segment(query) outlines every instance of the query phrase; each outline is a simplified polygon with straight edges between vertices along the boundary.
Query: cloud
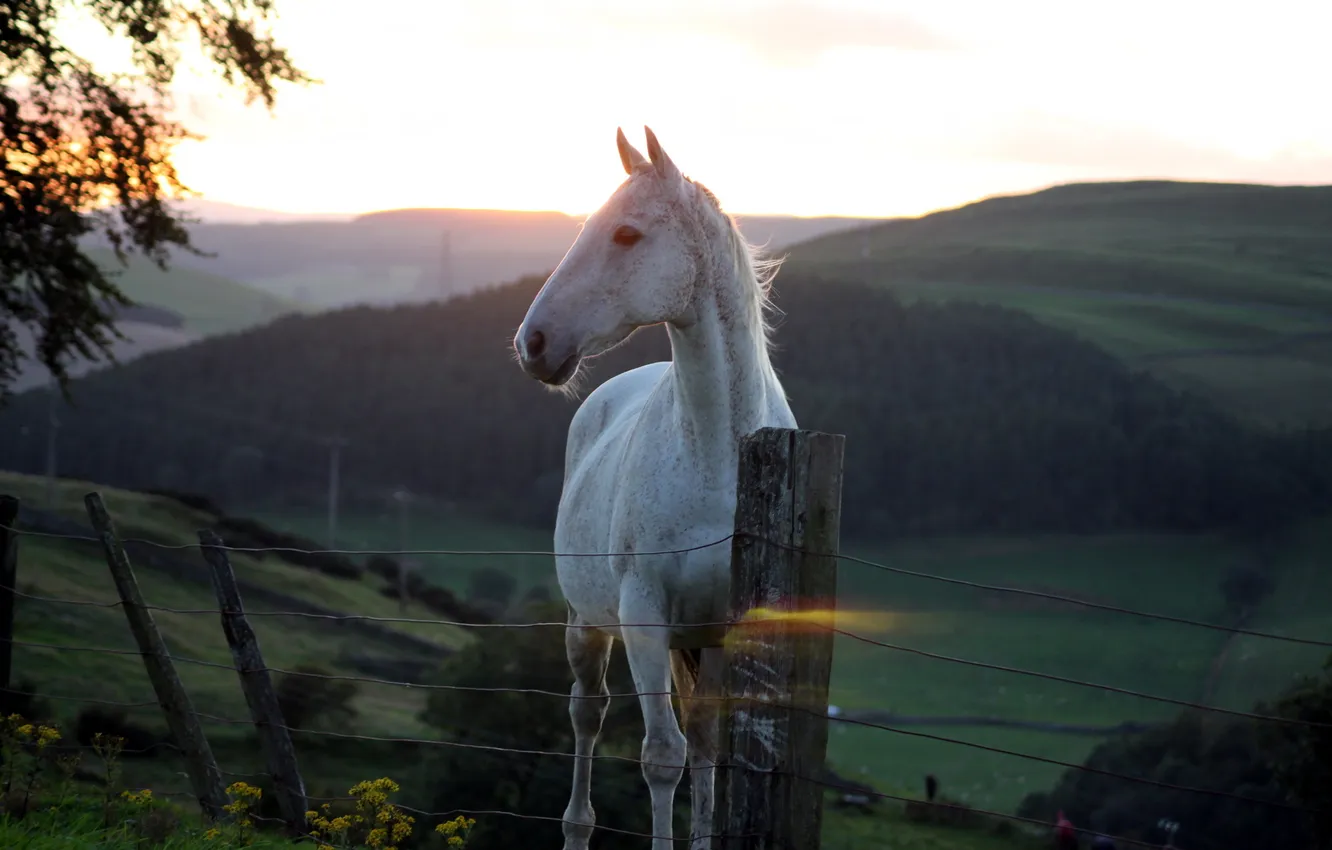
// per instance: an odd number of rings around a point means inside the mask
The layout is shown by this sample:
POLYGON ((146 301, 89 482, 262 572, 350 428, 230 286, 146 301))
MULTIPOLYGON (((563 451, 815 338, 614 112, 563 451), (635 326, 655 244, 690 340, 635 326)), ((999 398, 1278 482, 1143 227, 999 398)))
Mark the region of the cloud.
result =
POLYGON ((911 17, 898 13, 821 6, 811 2, 779 2, 767 7, 742 13, 713 6, 694 15, 674 19, 676 25, 693 33, 718 36, 753 50, 766 60, 776 64, 797 65, 815 61, 826 52, 840 48, 873 48, 921 51, 949 49, 953 44, 942 36, 911 17))
POLYGON ((1144 127, 1100 123, 1039 111, 1024 111, 1003 116, 990 125, 980 125, 964 140, 942 141, 943 153, 978 159, 1093 171, 1103 175, 1168 176, 1185 179, 1221 179, 1281 183, 1332 183, 1332 150, 1293 144, 1266 157, 1243 156, 1220 147, 1202 145, 1166 135, 1144 127))
POLYGON ((510 0, 490 0, 484 11, 473 10, 462 23, 471 37, 495 44, 545 46, 560 42, 593 44, 605 36, 633 40, 672 37, 719 39, 750 50, 768 63, 781 66, 804 66, 818 60, 824 53, 841 48, 870 48, 921 51, 943 50, 954 46, 951 41, 911 16, 894 12, 852 8, 814 0, 726 0, 677 0, 671 3, 638 4, 592 0, 519 11, 510 0))

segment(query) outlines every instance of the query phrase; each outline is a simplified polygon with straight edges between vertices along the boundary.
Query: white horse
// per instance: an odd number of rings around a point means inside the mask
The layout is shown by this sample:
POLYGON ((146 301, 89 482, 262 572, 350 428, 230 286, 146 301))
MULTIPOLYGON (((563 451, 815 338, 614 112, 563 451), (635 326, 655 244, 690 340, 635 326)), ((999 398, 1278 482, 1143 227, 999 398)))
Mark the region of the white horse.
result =
POLYGON ((582 361, 614 348, 640 327, 666 324, 673 357, 614 376, 585 398, 570 425, 554 542, 557 553, 607 553, 604 557, 556 557, 558 580, 568 605, 567 654, 574 678, 570 706, 576 754, 570 800, 564 816, 565 850, 586 849, 596 819, 590 801, 591 759, 610 698, 604 680, 614 638, 623 640, 644 719, 643 774, 651 795, 654 850, 671 850, 673 798, 688 758, 692 783, 691 847, 708 848, 712 826, 717 704, 699 680, 701 647, 720 645, 718 630, 699 627, 728 619, 730 545, 705 546, 732 534, 736 504, 738 445, 742 437, 764 426, 795 428, 796 423, 768 354, 767 294, 778 262, 759 259, 708 189, 682 175, 647 127, 647 159, 617 133, 620 158, 629 177, 587 221, 574 243, 532 303, 513 341, 524 372, 550 386, 568 388, 582 361), (683 733, 671 704, 671 679, 682 699, 683 733))

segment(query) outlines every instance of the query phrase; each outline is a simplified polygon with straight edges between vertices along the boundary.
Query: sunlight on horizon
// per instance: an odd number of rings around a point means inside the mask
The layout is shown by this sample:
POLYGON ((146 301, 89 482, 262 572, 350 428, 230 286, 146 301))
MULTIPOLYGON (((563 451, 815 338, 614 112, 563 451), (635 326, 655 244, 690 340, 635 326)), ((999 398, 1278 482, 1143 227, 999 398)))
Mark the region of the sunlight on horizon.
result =
MULTIPOLYGON (((407 206, 590 212, 623 178, 613 141, 617 125, 641 148, 644 124, 651 125, 682 170, 710 186, 728 209, 741 214, 911 216, 984 197, 1073 181, 1154 178, 1286 183, 1332 183, 1332 113, 1319 108, 1324 70, 1319 35, 1332 29, 1332 9, 1275 0, 1262 19, 1189 1, 1164 6, 1129 0, 1110 17, 1044 0, 1022 0, 999 9, 980 0, 731 2, 724 6, 689 0, 635 7, 603 0, 451 2, 437 5, 384 0, 373 17, 341 0, 279 0, 276 33, 302 68, 325 83, 305 90, 284 86, 273 116, 223 88, 197 58, 174 85, 180 120, 208 138, 180 145, 175 158, 183 179, 207 200, 300 213, 353 213, 407 206)), ((101 66, 115 66, 125 53, 85 22, 69 21, 70 40, 101 66)))

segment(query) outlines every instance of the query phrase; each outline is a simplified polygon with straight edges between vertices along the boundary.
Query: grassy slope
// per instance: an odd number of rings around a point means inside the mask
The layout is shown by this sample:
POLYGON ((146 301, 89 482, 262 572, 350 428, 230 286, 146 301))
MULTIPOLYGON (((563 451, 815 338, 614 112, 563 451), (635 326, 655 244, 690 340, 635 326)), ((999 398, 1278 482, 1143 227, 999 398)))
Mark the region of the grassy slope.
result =
MULTIPOLYGON (((153 694, 137 657, 15 647, 15 675, 36 681, 42 694, 79 698, 54 704, 68 735, 73 714, 89 698, 153 702, 153 694)), ((103 494, 123 536, 187 544, 207 519, 169 500, 76 482, 59 482, 54 503, 46 502, 44 483, 36 478, 0 473, 0 491, 71 517, 82 517, 81 495, 96 488, 103 494)), ((1020 837, 1001 837, 986 831, 917 824, 902 818, 899 804, 887 802, 874 817, 828 809, 825 821, 826 850, 889 848, 945 850, 1021 850, 1034 845, 1020 837)), ((21 537, 19 587, 22 593, 106 603, 117 598, 97 544, 21 537)), ((17 607, 16 640, 130 650, 134 647, 118 608, 56 606, 21 597, 17 607)), ((428 788, 429 778, 419 765, 385 761, 385 754, 353 753, 335 740, 309 739, 316 748, 302 751, 302 763, 311 794, 343 793, 354 782, 387 774, 401 781, 405 789, 428 788)), ((325 605, 362 613, 393 615, 397 608, 364 583, 333 580, 299 568, 237 556, 233 559, 238 575, 325 605)), ((102 831, 92 819, 64 818, 49 824, 39 818, 23 823, 0 822, 0 845, 45 850, 134 847, 102 831)), ((251 618, 270 664, 280 667, 327 658, 335 643, 347 640, 300 619, 251 618)), ((229 656, 215 617, 208 614, 174 614, 153 613, 173 654, 226 664, 229 656)), ((398 736, 424 733, 410 717, 419 707, 419 695, 395 689, 368 690, 358 702, 366 733, 398 736)), ((242 718, 246 711, 232 671, 178 663, 178 671, 200 712, 242 718)), ((457 548, 543 548, 544 534, 456 521, 436 532, 457 548)), ((173 757, 147 761, 125 761, 125 786, 152 787, 194 811, 180 762, 173 757)), ((187 609, 211 609, 217 604, 206 588, 174 582, 140 564, 136 573, 149 605, 187 609)), ((243 773, 265 769, 260 758, 238 727, 205 723, 222 770, 243 773)), ((550 580, 544 559, 526 556, 515 566, 526 587, 550 580)), ((405 627, 453 646, 464 638, 456 631, 441 627, 405 627)), ((456 558, 453 566, 436 564, 436 575, 461 587, 465 575, 456 558)), ((156 706, 150 705, 134 719, 152 728, 162 729, 156 706)), ((360 533, 373 536, 379 524, 373 520, 361 522, 360 533)), ((183 837, 177 845, 184 850, 204 842, 183 837)), ((365 652, 376 648, 359 639, 356 647, 365 652)), ((413 607, 411 617, 430 616, 413 607)), ((274 839, 272 847, 288 846, 274 839)))
POLYGON ((182 315, 189 329, 205 334, 229 332, 264 323, 278 316, 298 309, 295 304, 224 277, 174 264, 165 273, 141 257, 132 257, 127 268, 121 266, 109 250, 94 250, 89 253, 104 269, 113 272, 113 280, 121 290, 135 302, 164 308, 182 315))
MULTIPOLYGON (((14 648, 14 677, 33 680, 42 694, 72 699, 55 701, 56 712, 68 720, 87 698, 152 703, 154 696, 140 660, 132 654, 120 655, 20 646, 14 648)), ((230 718, 248 717, 217 615, 209 613, 171 613, 158 611, 153 614, 173 655, 229 666, 178 665, 178 673, 199 710, 230 718)), ((19 588, 25 594, 104 604, 118 600, 98 543, 25 536, 20 539, 19 588)), ((85 521, 82 494, 94 489, 101 491, 122 535, 175 544, 197 543, 196 530, 209 526, 208 518, 166 499, 102 488, 80 482, 59 482, 54 508, 58 513, 85 521)), ((325 663, 338 672, 356 673, 335 663, 339 651, 394 654, 396 650, 371 637, 310 618, 251 616, 269 666, 288 669, 301 663, 325 663)), ((120 608, 64 605, 20 598, 16 611, 16 641, 132 650, 136 648, 120 608)), ((237 555, 232 560, 238 577, 336 610, 379 616, 397 616, 397 604, 376 592, 378 578, 351 581, 332 578, 270 558, 260 561, 237 555)), ((420 691, 363 685, 358 704, 369 734, 418 734, 422 729, 413 717, 424 701, 420 691)), ((183 583, 140 563, 136 573, 148 604, 183 610, 215 611, 218 605, 208 584, 183 583)), ((0 490, 42 509, 51 509, 40 479, 0 473, 0 490)), ((396 627, 449 648, 470 639, 457 627, 407 623, 396 627)), ((436 619, 425 607, 411 606, 408 617, 436 619)), ((155 708, 146 708, 140 722, 161 725, 155 708)), ((251 613, 275 608, 257 603, 248 604, 251 613)), ((200 558, 197 551, 183 550, 182 558, 200 558)))
MULTIPOLYGON (((1015 609, 1012 597, 889 573, 847 561, 840 573, 840 610, 863 612, 846 625, 871 638, 942 654, 1051 673, 1190 700, 1198 699, 1209 663, 1222 645, 1222 634, 1108 613, 1015 609)), ((1094 539, 938 540, 884 547, 845 546, 846 552, 892 566, 963 579, 1047 589, 1158 612, 1215 620, 1220 606, 1215 584, 1235 553, 1212 537, 1119 537, 1094 539)), ((890 710, 906 714, 975 714, 1024 719, 1098 723, 1164 717, 1173 707, 1069 685, 938 661, 839 637, 832 701, 844 708, 890 710)), ((946 793, 978 807, 1009 811, 1029 790, 1048 787, 1060 768, 886 731, 834 723, 829 755, 840 772, 869 779, 886 791, 915 797, 924 772, 939 775, 946 793)), ((1332 594, 1332 577, 1318 566, 1332 536, 1332 526, 1320 523, 1292 540, 1282 558, 1283 582, 1252 626, 1332 640, 1332 621, 1318 601, 1332 594)), ((153 699, 137 658, 16 648, 16 674, 36 679, 45 693, 149 701, 153 699)), ((115 596, 95 544, 22 539, 20 587, 26 593, 103 601, 115 596)), ((1023 845, 989 833, 907 824, 888 803, 885 816, 870 818, 839 812, 829 814, 829 850, 890 846, 996 850, 1023 845)), ((1216 703, 1241 709, 1320 659, 1319 650, 1246 638, 1229 657, 1216 703)), ((133 647, 117 608, 66 608, 20 599, 17 639, 62 644, 133 647)), ((237 572, 326 605, 364 613, 393 614, 396 607, 365 584, 328 579, 298 568, 237 557, 237 572)), ((546 533, 425 515, 415 518, 412 547, 468 549, 546 549, 546 533)), ((185 544, 207 520, 165 499, 102 490, 123 534, 185 544)), ((997 728, 910 726, 906 729, 1078 762, 1096 738, 997 728)), ((270 662, 278 667, 326 658, 336 637, 305 622, 254 617, 270 662)), ((156 616, 174 653, 226 663, 227 651, 213 616, 160 614, 156 616)), ((204 712, 243 717, 243 703, 231 672, 182 664, 181 676, 204 712)), ((412 696, 388 690, 364 693, 359 706, 370 734, 419 734, 411 716, 420 703, 412 696)), ((319 759, 317 783, 331 790, 387 772, 407 784, 418 778, 404 767, 353 760, 343 765, 331 750, 319 759)), ((214 608, 208 589, 174 583, 141 566, 138 574, 149 603, 180 608, 214 608)), ((377 516, 347 520, 345 546, 396 545, 397 524, 377 516)), ((263 769, 227 726, 210 732, 225 770, 263 769)), ((525 587, 552 581, 550 566, 540 555, 484 560, 511 568, 525 587)), ((426 566, 436 580, 461 588, 474 558, 440 556, 426 566)), ((135 780, 173 788, 182 782, 169 762, 134 767, 135 780)), ((0 487, 34 505, 43 502, 41 481, 5 474, 0 487)), ((69 481, 59 486, 59 512, 81 516, 80 496, 93 486, 69 481)), ((459 636, 424 626, 420 632, 454 643, 459 636)), ((57 703, 67 718, 78 703, 57 703)))
MULTIPOLYGON (((1211 663, 1224 644, 1225 633, 1096 610, 1040 607, 1038 600, 883 572, 855 562, 843 562, 839 572, 839 608, 857 613, 845 628, 875 640, 943 655, 1035 671, 1190 701, 1201 700, 1211 663)), ((1044 590, 1133 609, 1217 622, 1223 610, 1217 583, 1241 552, 1212 536, 1126 536, 934 540, 887 546, 843 541, 843 552, 895 567, 971 581, 1044 590)), ((848 710, 890 711, 904 715, 961 715, 1101 725, 1168 718, 1179 707, 1084 687, 942 661, 839 636, 831 701, 848 710)), ((1008 812, 1030 791, 1048 787, 1063 768, 949 743, 845 724, 833 724, 829 758, 844 775, 868 778, 885 791, 918 797, 924 773, 935 772, 948 795, 978 807, 1008 812)), ((1332 641, 1332 617, 1321 600, 1332 598, 1332 575, 1318 566, 1332 549, 1332 521, 1305 528, 1281 554, 1281 588, 1258 612, 1253 628, 1332 641)), ((1299 673, 1314 670, 1327 653, 1315 648, 1248 638, 1227 656, 1213 704, 1243 711, 1299 673)), ((411 547, 476 550, 549 550, 549 533, 426 514, 423 508, 414 518, 411 547)), ((1100 740, 1095 737, 1003 728, 911 725, 904 729, 1079 763, 1100 740)), ((469 568, 481 563, 508 568, 519 578, 520 590, 542 583, 555 589, 549 557, 521 555, 500 557, 435 556, 424 561, 433 581, 463 590, 469 568)), ((396 548, 398 528, 392 517, 347 518, 342 546, 396 548)), ((314 534, 322 530, 321 517, 271 517, 272 522, 314 534)))
MULTIPOLYGON (((0 815, 0 845, 9 850, 140 850, 146 845, 138 835, 124 826, 105 828, 102 819, 91 811, 44 812, 16 822, 0 815)), ((203 825, 185 822, 183 829, 169 838, 169 843, 164 846, 170 850, 201 850, 219 847, 219 840, 205 838, 203 825)), ((294 842, 260 834, 249 846, 255 850, 288 850, 298 845, 294 842)))
POLYGON ((932 215, 829 235, 791 248, 791 262, 890 284, 908 298, 981 300, 1027 310, 1047 322, 1077 332, 1182 387, 1202 390, 1238 412, 1263 421, 1332 421, 1332 342, 1305 334, 1332 334, 1332 187, 1290 188, 1173 183, 1071 185, 1024 196, 994 199, 932 215))

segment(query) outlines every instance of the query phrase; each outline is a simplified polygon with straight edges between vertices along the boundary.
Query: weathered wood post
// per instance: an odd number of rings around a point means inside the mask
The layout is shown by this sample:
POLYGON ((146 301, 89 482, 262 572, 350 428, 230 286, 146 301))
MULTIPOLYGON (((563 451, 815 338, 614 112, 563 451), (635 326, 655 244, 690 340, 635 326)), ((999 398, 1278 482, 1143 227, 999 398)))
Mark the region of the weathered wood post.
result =
POLYGON ((830 628, 835 605, 844 436, 766 427, 744 438, 740 448, 737 504, 732 552, 731 617, 733 624, 725 640, 724 701, 720 719, 713 850, 817 850, 820 844, 827 735, 827 710, 834 635, 830 628))
POLYGON ((204 816, 211 821, 222 818, 227 800, 223 778, 189 697, 178 676, 156 624, 144 601, 131 565, 100 494, 94 492, 86 495, 84 501, 90 520, 101 542, 131 630, 137 642, 147 671, 175 742, 184 755, 190 780, 204 816))
POLYGON ((0 648, 0 704, 6 703, 11 684, 15 609, 15 592, 17 585, 17 557, 18 535, 17 529, 19 501, 11 495, 0 496, 0 641, 4 641, 0 648))
POLYGON ((233 570, 220 537, 211 530, 201 530, 198 534, 204 557, 209 566, 218 601, 222 625, 252 718, 256 726, 276 790, 276 796, 283 821, 292 835, 304 835, 306 831, 307 796, 297 762, 296 753, 256 636, 245 615, 243 604, 233 570))

